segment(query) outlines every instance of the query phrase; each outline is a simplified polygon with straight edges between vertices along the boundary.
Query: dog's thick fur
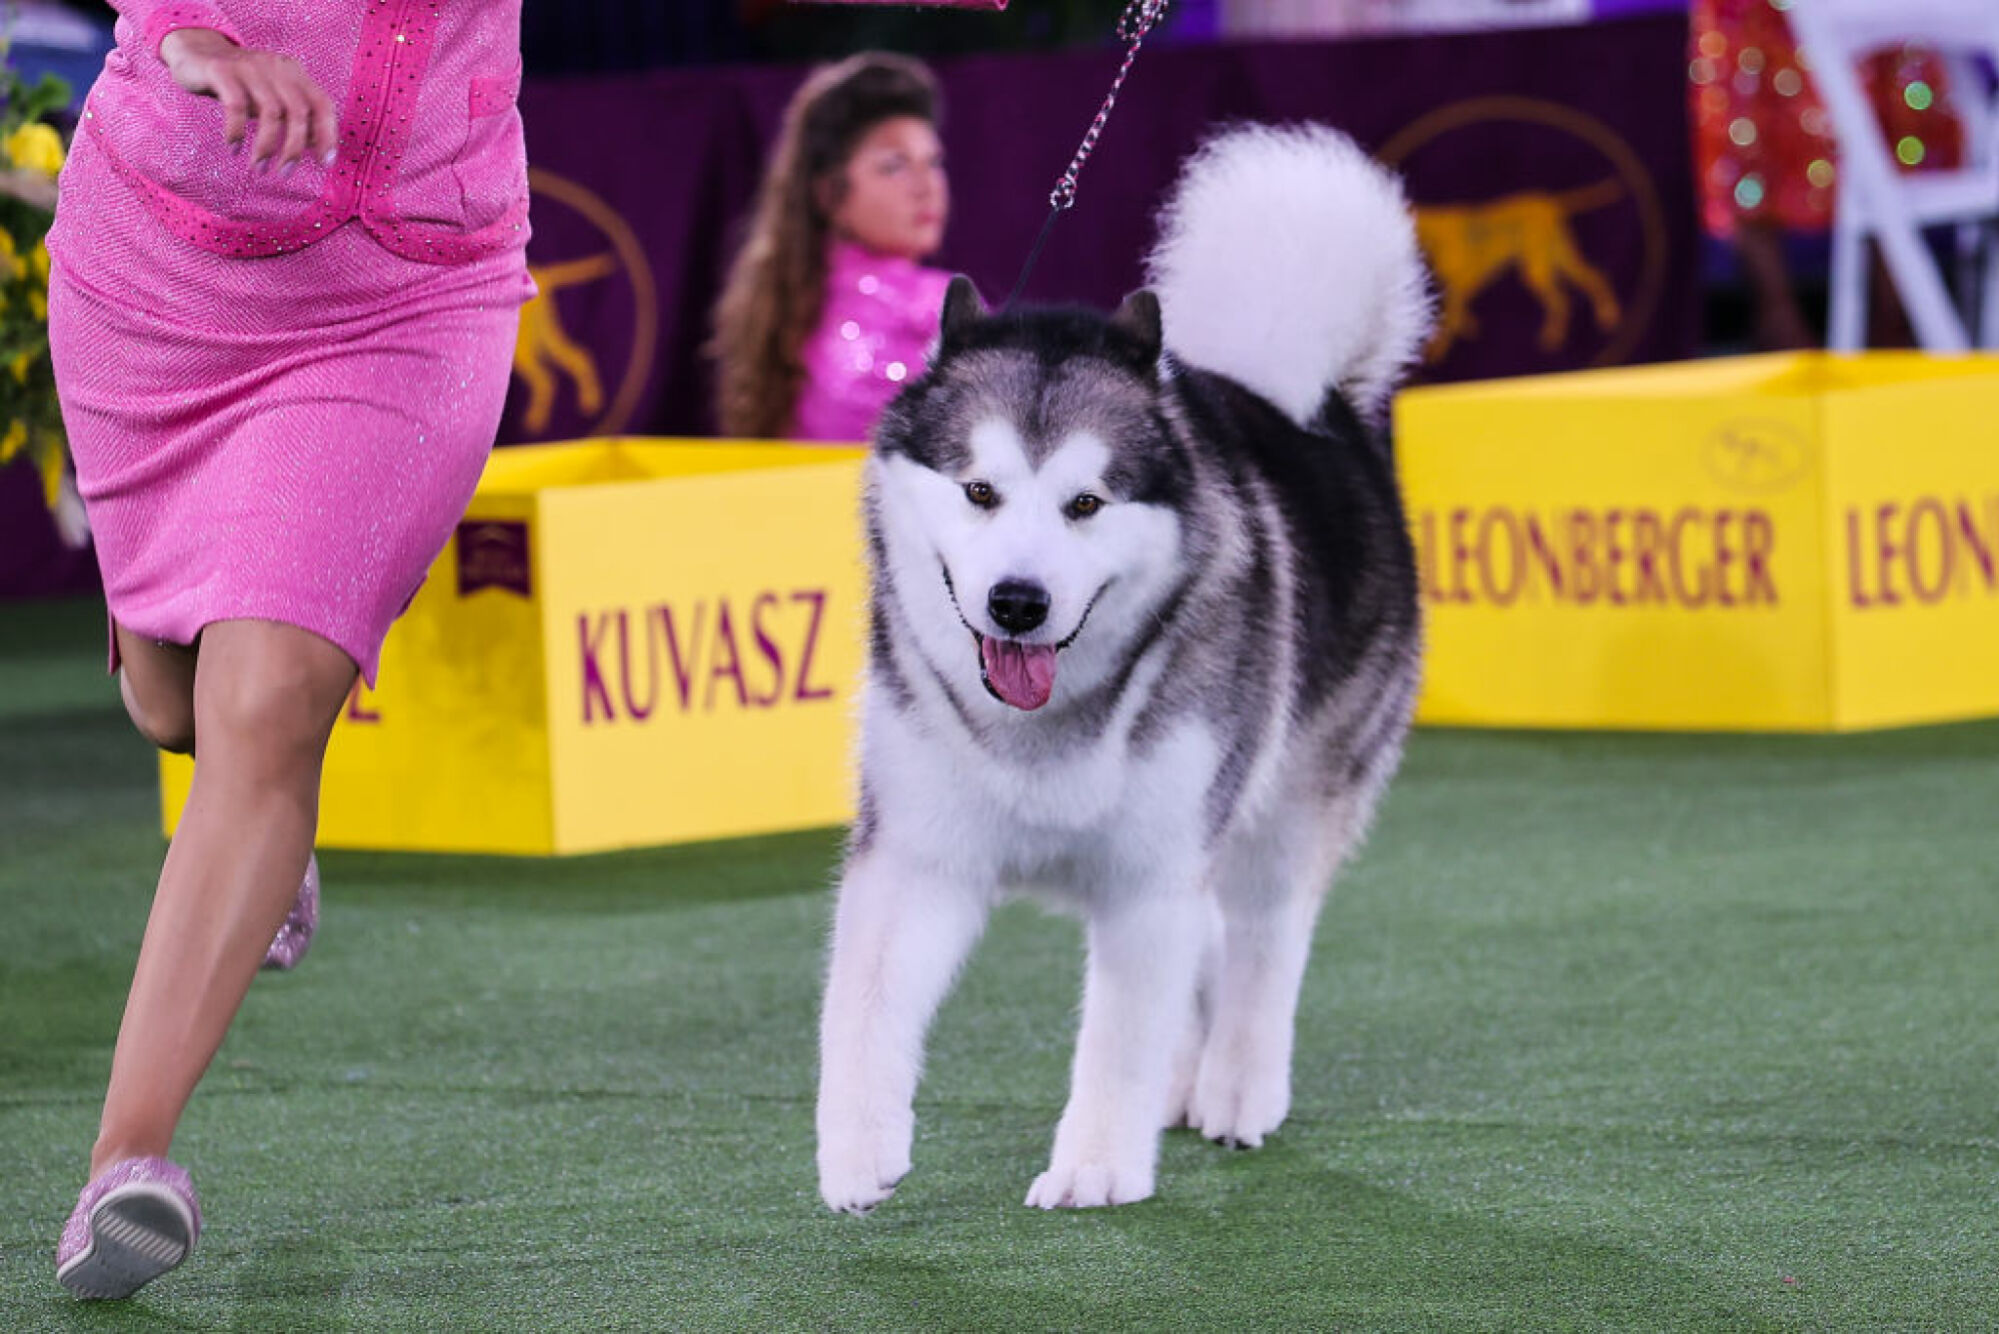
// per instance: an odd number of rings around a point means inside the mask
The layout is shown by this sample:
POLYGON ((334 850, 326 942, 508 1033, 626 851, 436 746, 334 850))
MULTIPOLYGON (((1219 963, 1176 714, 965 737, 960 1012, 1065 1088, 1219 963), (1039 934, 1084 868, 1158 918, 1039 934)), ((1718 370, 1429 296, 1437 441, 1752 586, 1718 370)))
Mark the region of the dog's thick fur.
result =
POLYGON ((926 1028, 996 900, 1018 890, 1054 899, 1087 919, 1088 962, 1070 1099, 1030 1206, 1116 1205, 1152 1195, 1160 1128, 1185 1123, 1217 1141, 1255 1147, 1284 1121, 1289 1105, 1294 1013, 1316 915, 1336 868, 1360 838, 1398 759, 1418 682, 1420 629, 1412 551, 1378 422, 1389 391, 1422 342, 1430 314, 1411 223, 1397 183, 1331 130, 1249 128, 1212 141, 1184 173, 1144 290, 1113 315, 1047 310, 987 315, 965 279, 953 283, 933 364, 886 412, 868 468, 866 511, 872 570, 871 645, 861 739, 861 808, 839 892, 823 1018, 817 1155, 822 1196, 832 1209, 863 1213, 885 1199, 910 1167, 912 1108, 926 1028))

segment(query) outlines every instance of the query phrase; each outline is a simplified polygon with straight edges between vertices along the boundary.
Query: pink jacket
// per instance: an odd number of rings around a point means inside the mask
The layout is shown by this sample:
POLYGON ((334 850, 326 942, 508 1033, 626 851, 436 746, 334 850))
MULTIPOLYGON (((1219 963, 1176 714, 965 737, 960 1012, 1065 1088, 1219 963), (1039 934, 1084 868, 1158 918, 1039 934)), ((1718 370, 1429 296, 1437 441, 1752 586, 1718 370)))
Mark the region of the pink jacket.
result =
POLYGON ((202 3, 116 0, 116 45, 86 100, 83 122, 112 164, 160 220, 185 240, 216 253, 254 258, 299 249, 349 221, 358 221, 387 248, 409 259, 453 264, 526 245, 528 198, 524 141, 516 100, 520 84, 520 0, 208 0, 202 3), (241 44, 297 58, 340 109, 338 152, 333 166, 305 159, 289 174, 252 172, 243 153, 223 143, 221 104, 179 89, 158 56, 159 43, 170 31, 210 27, 241 44))
POLYGON ((944 297, 951 275, 908 259, 879 255, 852 243, 835 240, 830 251, 825 304, 819 324, 801 349, 807 377, 795 411, 797 439, 854 442, 867 440, 883 407, 908 382, 925 372, 930 346, 936 338, 944 297))

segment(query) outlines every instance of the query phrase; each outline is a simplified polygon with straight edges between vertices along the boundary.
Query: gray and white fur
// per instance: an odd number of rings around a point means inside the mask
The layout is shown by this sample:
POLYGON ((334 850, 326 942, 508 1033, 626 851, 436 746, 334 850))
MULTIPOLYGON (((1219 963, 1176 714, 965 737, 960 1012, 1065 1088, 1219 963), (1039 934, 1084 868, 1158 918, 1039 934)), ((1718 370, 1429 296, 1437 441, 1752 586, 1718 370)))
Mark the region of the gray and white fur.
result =
POLYGON ((910 1167, 914 1099, 927 1026, 997 901, 1024 891, 1081 914, 1087 925, 1087 967, 1070 1097, 1027 1203, 1042 1208, 1116 1205, 1152 1195, 1160 1129, 1182 1123, 1226 1144, 1257 1147, 1287 1116, 1295 1010, 1315 920, 1336 869, 1357 844, 1398 761, 1419 680, 1420 627, 1413 557, 1378 417, 1427 330, 1429 307, 1409 213, 1396 180, 1332 130, 1251 128, 1226 132, 1193 157, 1178 186, 1142 290, 1110 317, 1073 309, 987 314, 967 280, 953 282, 933 364, 885 413, 868 468, 865 508, 872 577, 871 642, 860 738, 860 811, 840 885, 823 1011, 817 1131, 820 1192, 831 1209, 864 1213, 886 1199, 910 1167))

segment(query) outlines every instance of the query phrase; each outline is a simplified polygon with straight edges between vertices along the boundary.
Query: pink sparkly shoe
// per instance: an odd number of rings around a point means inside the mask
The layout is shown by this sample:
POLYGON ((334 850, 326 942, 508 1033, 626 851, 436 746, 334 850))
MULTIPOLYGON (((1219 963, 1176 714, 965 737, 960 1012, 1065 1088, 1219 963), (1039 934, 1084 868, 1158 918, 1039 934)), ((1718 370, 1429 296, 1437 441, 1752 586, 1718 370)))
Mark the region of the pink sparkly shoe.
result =
POLYGON ((310 858, 295 902, 268 949, 262 965, 262 969, 284 971, 292 969, 303 959, 309 948, 318 923, 320 902, 318 869, 315 858, 310 858))
POLYGON ((199 1206, 188 1172, 163 1157, 126 1158, 106 1169, 85 1187, 61 1237, 57 1257, 57 1280, 80 1299, 124 1299, 148 1282, 179 1265, 193 1249, 202 1224, 199 1206))

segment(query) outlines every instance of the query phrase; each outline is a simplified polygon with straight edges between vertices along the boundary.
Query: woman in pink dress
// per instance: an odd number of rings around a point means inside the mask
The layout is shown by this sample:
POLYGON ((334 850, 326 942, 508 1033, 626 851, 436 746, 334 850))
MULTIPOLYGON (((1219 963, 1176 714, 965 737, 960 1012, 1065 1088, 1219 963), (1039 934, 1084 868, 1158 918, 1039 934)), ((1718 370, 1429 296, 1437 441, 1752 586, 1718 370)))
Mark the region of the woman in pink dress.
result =
POLYGON ((920 63, 899 56, 864 54, 814 72, 793 98, 764 180, 749 233, 717 308, 714 351, 719 371, 718 424, 731 437, 865 441, 887 400, 924 369, 950 275, 921 263, 939 247, 948 215, 949 193, 937 131, 938 101, 934 79, 920 63))
POLYGON ((197 755, 192 790, 161 874, 117 1043, 88 1182, 58 1246, 58 1278, 79 1297, 123 1297, 184 1259, 199 1235, 200 1212, 188 1174, 166 1158, 179 1119, 261 964, 295 962, 317 911, 310 863, 325 742, 357 674, 372 681, 385 631, 411 598, 469 500, 497 428, 526 278, 527 169, 515 100, 520 78, 519 0, 374 0, 297 4, 266 0, 116 0, 116 46, 87 98, 51 234, 50 338, 64 418, 104 577, 122 693, 135 726, 158 746, 197 755))

